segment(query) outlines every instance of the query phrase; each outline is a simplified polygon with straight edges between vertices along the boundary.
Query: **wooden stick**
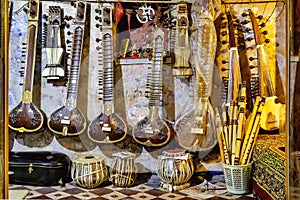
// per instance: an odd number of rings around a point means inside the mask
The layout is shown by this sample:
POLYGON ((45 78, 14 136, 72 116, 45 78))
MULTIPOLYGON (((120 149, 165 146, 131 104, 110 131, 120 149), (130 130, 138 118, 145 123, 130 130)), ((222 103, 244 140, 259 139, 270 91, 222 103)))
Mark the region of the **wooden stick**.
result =
POLYGON ((265 98, 262 98, 261 103, 260 101, 259 108, 258 107, 257 111, 254 123, 249 137, 249 140, 246 147, 245 152, 243 152, 243 156, 240 162, 241 166, 242 165, 246 164, 247 161, 250 153, 251 153, 251 148, 254 142, 256 131, 257 133, 257 127, 259 126, 261 113, 265 102, 265 98))
POLYGON ((233 108, 233 113, 232 124, 233 122, 232 129, 232 141, 231 145, 232 147, 231 160, 232 158, 231 164, 234 165, 234 161, 236 152, 236 146, 237 130, 237 117, 238 107, 238 103, 239 102, 235 101, 234 110, 233 108))
POLYGON ((228 125, 229 123, 228 132, 228 148, 231 154, 232 154, 232 131, 233 119, 232 121, 233 115, 234 101, 233 99, 230 103, 229 112, 229 120, 228 125))
POLYGON ((243 81, 243 83, 241 87, 239 102, 239 110, 238 125, 236 137, 236 149, 235 153, 234 164, 238 165, 239 163, 240 153, 241 149, 242 135, 244 125, 244 121, 246 102, 246 85, 243 81))
POLYGON ((246 128, 245 129, 245 134, 242 147, 240 154, 240 164, 244 153, 249 140, 250 135, 253 125, 256 115, 258 107, 259 107, 261 98, 258 96, 257 95, 256 99, 253 109, 253 110, 250 116, 249 116, 250 118, 246 128))
POLYGON ((218 140, 222 162, 226 164, 230 164, 229 153, 227 149, 227 144, 226 146, 225 139, 223 129, 222 123, 218 108, 215 108, 216 115, 217 131, 218 136, 218 140))
POLYGON ((228 126, 227 111, 226 107, 223 107, 222 117, 223 119, 223 130, 225 137, 225 141, 226 147, 230 155, 229 148, 229 139, 228 126))

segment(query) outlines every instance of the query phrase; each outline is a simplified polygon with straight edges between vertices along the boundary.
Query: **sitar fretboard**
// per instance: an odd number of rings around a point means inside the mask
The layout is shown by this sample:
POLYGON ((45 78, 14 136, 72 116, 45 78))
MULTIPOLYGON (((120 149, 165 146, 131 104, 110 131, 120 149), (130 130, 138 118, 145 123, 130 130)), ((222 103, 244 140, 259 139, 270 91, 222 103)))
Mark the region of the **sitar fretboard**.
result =
POLYGON ((71 60, 71 67, 69 76, 69 80, 67 92, 67 98, 72 97, 74 97, 76 100, 78 88, 78 84, 80 69, 81 56, 83 39, 83 30, 81 27, 77 27, 76 29, 75 27, 74 33, 72 49, 71 60))
POLYGON ((105 33, 103 37, 103 64, 104 86, 103 84, 104 90, 103 97, 104 103, 112 103, 113 101, 113 58, 112 39, 112 35, 108 33, 105 33))
POLYGON ((163 33, 160 29, 155 32, 158 32, 154 40, 153 56, 152 65, 152 76, 150 89, 150 93, 149 106, 158 106, 160 105, 160 101, 162 90, 162 73, 163 57, 164 45, 163 47, 164 42, 163 33))

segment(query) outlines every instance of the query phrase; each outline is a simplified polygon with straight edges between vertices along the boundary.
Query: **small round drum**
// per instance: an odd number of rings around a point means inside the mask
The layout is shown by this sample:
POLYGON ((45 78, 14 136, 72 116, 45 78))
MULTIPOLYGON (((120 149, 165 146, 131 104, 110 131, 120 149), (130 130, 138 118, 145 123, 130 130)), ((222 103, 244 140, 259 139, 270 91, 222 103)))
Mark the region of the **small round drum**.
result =
POLYGON ((110 170, 110 181, 111 181, 113 185, 117 186, 126 187, 133 185, 135 181, 137 171, 137 167, 135 163, 135 159, 136 155, 134 153, 126 152, 121 152, 113 154, 114 158, 110 170))
POLYGON ((74 181, 80 186, 86 188, 94 188, 101 184, 103 182, 108 179, 108 170, 102 157, 97 155, 81 155, 72 160, 71 171, 71 176, 74 181))
POLYGON ((162 153, 163 154, 158 157, 157 172, 157 173, 160 179, 165 183, 174 186, 178 186, 187 183, 192 176, 194 172, 194 166, 192 158, 190 154, 189 153, 185 153, 185 150, 179 149, 175 149, 173 150, 167 150, 162 153))

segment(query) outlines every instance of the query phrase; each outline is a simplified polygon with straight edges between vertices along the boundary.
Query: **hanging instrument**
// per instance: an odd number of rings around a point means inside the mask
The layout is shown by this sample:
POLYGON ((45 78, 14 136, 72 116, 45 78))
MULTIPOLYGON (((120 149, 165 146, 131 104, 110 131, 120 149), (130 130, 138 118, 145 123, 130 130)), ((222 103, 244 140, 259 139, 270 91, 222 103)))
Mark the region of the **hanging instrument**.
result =
POLYGON ((78 86, 80 71, 82 51, 84 35, 84 27, 85 23, 86 9, 87 5, 83 2, 77 2, 76 5, 77 10, 76 15, 73 26, 74 26, 71 60, 69 76, 67 89, 67 93, 66 100, 63 106, 55 111, 51 114, 48 120, 48 126, 51 131, 57 134, 65 136, 71 136, 78 135, 84 132, 86 128, 87 124, 86 118, 82 112, 78 109, 77 104, 77 98, 78 86))
POLYGON ((88 129, 88 135, 91 140, 97 143, 115 143, 124 140, 127 135, 128 128, 125 122, 114 110, 114 83, 113 79, 114 73, 113 74, 114 65, 113 46, 112 17, 113 8, 110 6, 101 6, 99 9, 102 15, 102 46, 100 47, 102 54, 103 59, 99 58, 99 64, 103 67, 101 75, 104 77, 99 77, 99 82, 103 90, 102 96, 103 98, 103 105, 102 112, 89 124, 88 129))
POLYGON ((154 42, 152 64, 152 76, 150 89, 149 106, 149 110, 147 116, 146 116, 135 124, 132 132, 134 140, 139 143, 145 146, 150 147, 161 147, 165 145, 170 142, 173 138, 175 134, 173 128, 163 119, 159 116, 160 102, 162 95, 162 71, 163 63, 164 41, 164 33, 161 29, 157 28, 154 33, 154 42))
POLYGON ((62 14, 62 10, 63 9, 58 6, 49 6, 49 11, 47 19, 46 36, 46 41, 45 48, 46 52, 47 62, 46 66, 42 72, 42 76, 46 78, 48 79, 46 80, 54 80, 61 79, 65 77, 65 70, 62 65, 62 60, 64 52, 64 49, 62 48, 61 39, 62 14))
POLYGON ((190 76, 193 74, 193 70, 190 66, 189 60, 191 52, 189 42, 189 23, 188 14, 187 3, 185 2, 180 2, 182 3, 178 3, 178 10, 176 26, 176 36, 174 52, 175 56, 175 62, 173 68, 173 75, 176 77, 181 78, 185 78, 190 76))
POLYGON ((45 128, 45 124, 44 123, 46 119, 45 113, 32 102, 32 94, 33 90, 34 76, 36 57, 37 36, 38 32, 39 7, 39 0, 30 0, 29 3, 28 26, 27 45, 26 52, 27 58, 26 56, 25 68, 25 72, 21 102, 14 108, 10 111, 9 116, 9 127, 14 130, 21 132, 34 132, 39 131, 45 128))
POLYGON ((181 146, 189 151, 201 153, 201 156, 205 156, 217 143, 218 140, 213 120, 214 116, 214 111, 210 101, 212 77, 212 71, 214 67, 214 60, 216 48, 216 36, 214 24, 208 10, 202 10, 199 17, 195 18, 196 30, 192 35, 194 41, 192 45, 192 57, 191 62, 195 69, 194 92, 194 103, 192 109, 177 119, 174 126, 177 134, 177 140, 180 145, 181 146))
POLYGON ((271 77, 268 65, 268 61, 266 53, 264 49, 264 45, 262 42, 261 36, 258 23, 254 14, 251 9, 248 9, 251 20, 253 29, 253 31, 256 44, 258 65, 260 78, 259 77, 260 89, 260 94, 262 97, 266 97, 265 103, 262 111, 261 116, 260 125, 261 129, 268 131, 274 131, 279 130, 279 125, 280 109, 281 103, 274 103, 277 97, 275 93, 275 89, 271 79, 271 77))

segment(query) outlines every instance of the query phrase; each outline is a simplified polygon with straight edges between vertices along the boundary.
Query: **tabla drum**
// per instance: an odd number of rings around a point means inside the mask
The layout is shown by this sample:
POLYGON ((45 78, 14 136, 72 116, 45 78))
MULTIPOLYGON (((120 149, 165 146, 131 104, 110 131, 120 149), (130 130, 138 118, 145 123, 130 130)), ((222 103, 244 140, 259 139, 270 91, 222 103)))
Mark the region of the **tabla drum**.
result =
POLYGON ((110 180, 114 186, 126 187, 131 186, 134 184, 136 176, 137 170, 137 166, 135 163, 135 159, 136 155, 134 153, 126 152, 121 152, 113 154, 113 161, 110 170, 110 180))
POLYGON ((107 180, 109 176, 108 170, 102 157, 98 155, 81 155, 72 160, 71 171, 71 176, 74 181, 80 186, 84 188, 94 188, 98 186, 103 182, 107 180))
POLYGON ((183 185, 189 181, 189 180, 192 176, 194 172, 194 166, 193 162, 192 157, 190 154, 185 152, 185 150, 181 149, 175 149, 173 150, 167 150, 162 153, 162 155, 158 156, 157 171, 158 176, 161 180, 162 182, 172 186, 178 186, 183 185))

